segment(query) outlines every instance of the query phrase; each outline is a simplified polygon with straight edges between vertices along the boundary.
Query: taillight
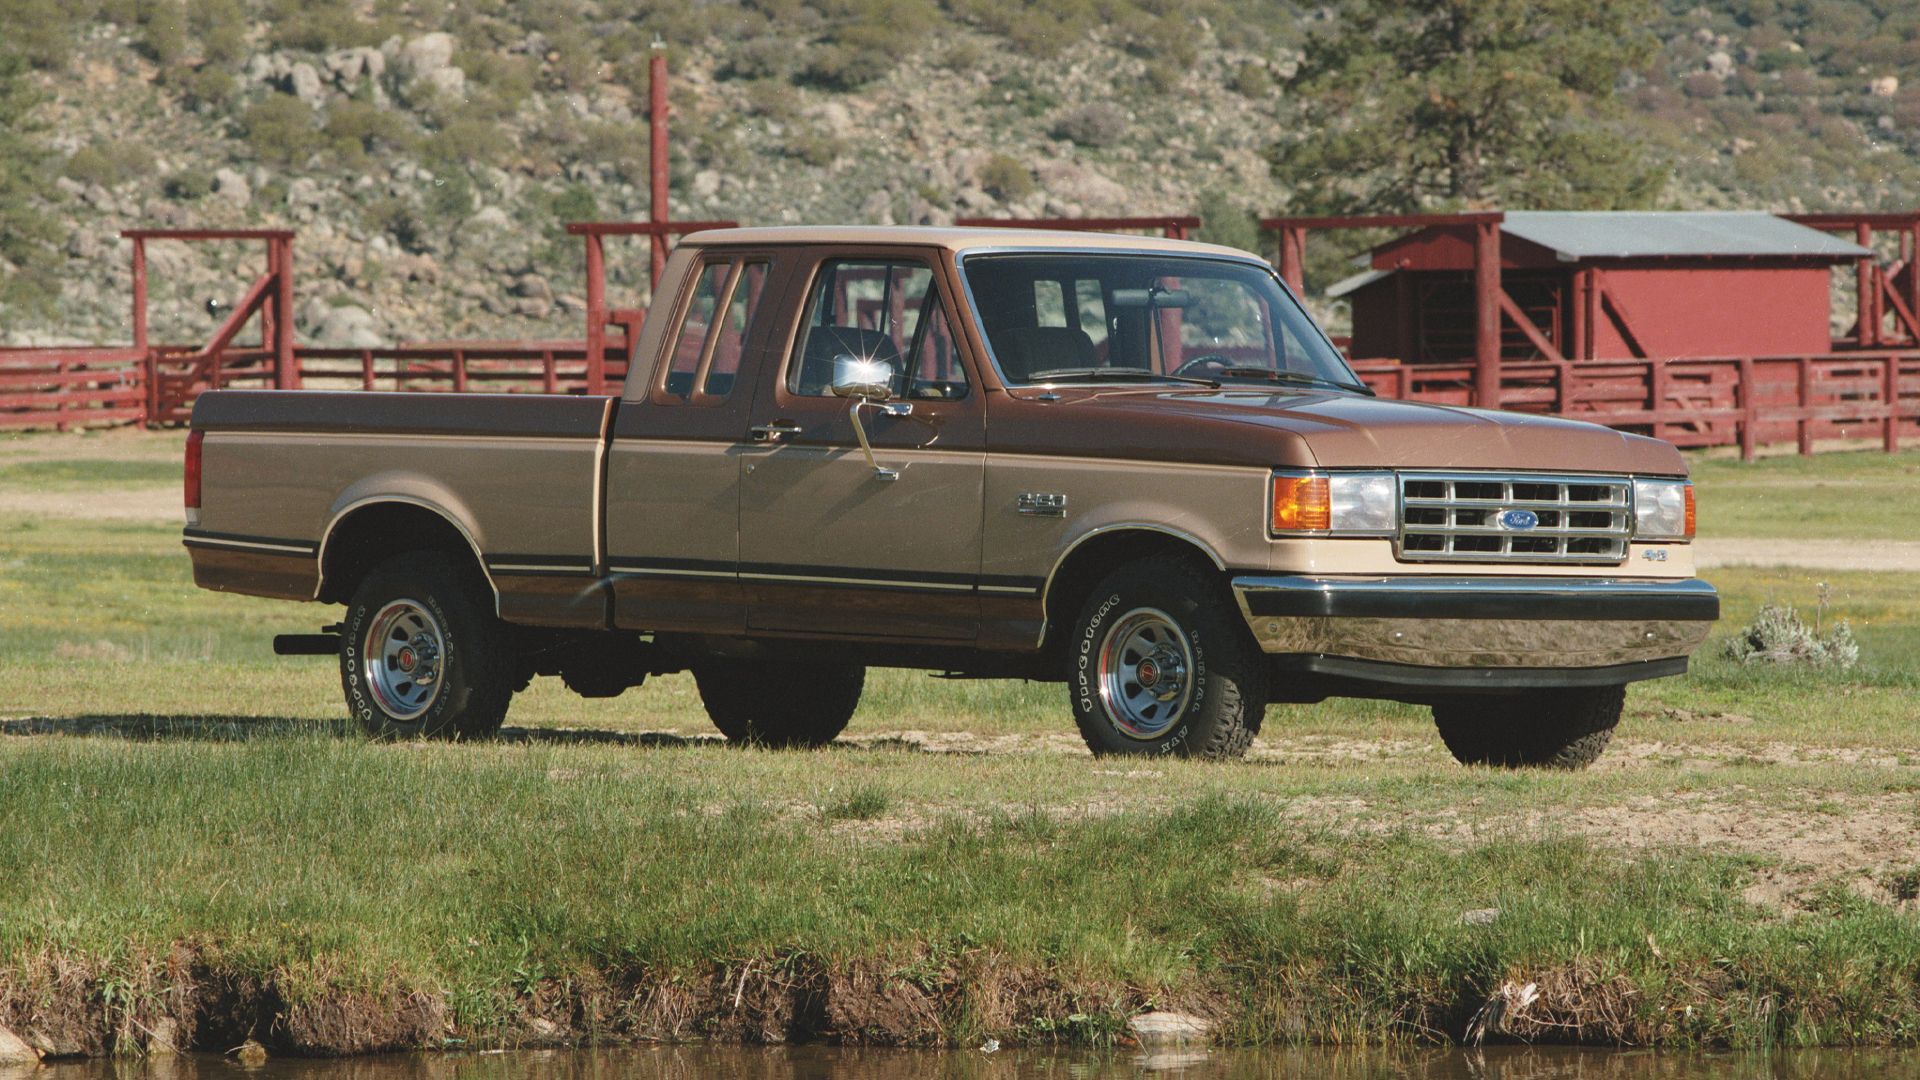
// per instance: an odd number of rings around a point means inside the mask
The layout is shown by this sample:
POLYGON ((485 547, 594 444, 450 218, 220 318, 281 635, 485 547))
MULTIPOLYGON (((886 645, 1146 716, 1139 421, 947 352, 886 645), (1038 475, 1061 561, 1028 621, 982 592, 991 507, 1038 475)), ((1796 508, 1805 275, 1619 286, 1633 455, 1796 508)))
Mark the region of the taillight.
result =
POLYGON ((204 431, 196 429, 190 433, 187 441, 184 468, 184 505, 186 509, 195 510, 201 508, 202 492, 202 467, 204 431))

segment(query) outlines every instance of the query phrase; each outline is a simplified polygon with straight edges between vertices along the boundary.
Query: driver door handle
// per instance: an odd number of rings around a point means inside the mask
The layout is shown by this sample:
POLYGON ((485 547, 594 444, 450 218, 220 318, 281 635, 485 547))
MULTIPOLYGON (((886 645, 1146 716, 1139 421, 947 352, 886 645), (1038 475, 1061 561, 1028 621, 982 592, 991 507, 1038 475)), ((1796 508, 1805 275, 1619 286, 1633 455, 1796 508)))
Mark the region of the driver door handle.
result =
POLYGON ((770 423, 752 426, 749 430, 751 441, 758 443, 768 443, 779 442, 802 433, 803 427, 788 420, 777 420, 770 423))

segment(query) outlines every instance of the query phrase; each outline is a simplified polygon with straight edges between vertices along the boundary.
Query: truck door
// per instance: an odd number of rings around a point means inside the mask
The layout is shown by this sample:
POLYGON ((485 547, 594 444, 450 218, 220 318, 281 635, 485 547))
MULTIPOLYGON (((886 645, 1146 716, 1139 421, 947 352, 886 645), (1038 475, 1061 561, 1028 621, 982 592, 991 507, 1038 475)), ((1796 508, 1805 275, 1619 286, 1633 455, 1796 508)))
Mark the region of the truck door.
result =
MULTIPOLYGON (((617 414, 609 455, 606 495, 607 566, 613 582, 617 627, 739 633, 745 625, 741 588, 737 577, 740 480, 753 388, 745 383, 771 361, 765 354, 769 332, 761 315, 781 309, 778 296, 765 295, 784 275, 771 274, 777 254, 715 251, 674 257, 698 260, 687 270, 681 296, 657 299, 658 318, 673 320, 658 349, 658 361, 636 356, 626 400, 617 414)), ((682 280, 671 264, 665 280, 682 280)))
POLYGON ((958 346, 947 301, 931 262, 915 257, 828 258, 815 269, 789 353, 753 401, 752 450, 745 454, 741 490, 740 572, 750 629, 895 638, 972 641, 978 633, 981 513, 985 460, 985 408, 958 346), (835 363, 846 357, 885 364, 891 399, 858 408, 874 461, 859 444, 851 400, 833 394, 835 363))

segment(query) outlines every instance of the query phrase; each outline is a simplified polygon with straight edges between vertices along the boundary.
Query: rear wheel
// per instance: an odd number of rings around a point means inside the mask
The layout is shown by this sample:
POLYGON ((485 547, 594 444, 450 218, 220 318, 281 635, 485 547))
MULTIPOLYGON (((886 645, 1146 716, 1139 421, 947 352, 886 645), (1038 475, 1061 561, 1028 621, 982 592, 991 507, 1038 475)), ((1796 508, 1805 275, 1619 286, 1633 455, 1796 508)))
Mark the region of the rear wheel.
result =
POLYGON ((1190 561, 1165 557, 1146 559, 1122 566, 1102 580, 1080 611, 1069 646, 1067 681, 1075 719, 1088 746, 1096 755, 1161 753, 1202 758, 1243 757, 1260 727, 1268 688, 1267 666, 1217 576, 1190 561))
POLYGON ((1622 685, 1587 688, 1560 688, 1504 695, 1462 695, 1431 706, 1438 731, 1453 756, 1463 764, 1576 770, 1586 768, 1604 752, 1622 715, 1625 689, 1622 685))
POLYGON ((394 557, 378 565, 354 592, 343 627, 340 662, 343 688, 350 711, 368 734, 382 738, 478 738, 493 735, 503 721, 515 687, 506 627, 492 614, 484 585, 457 571, 441 553, 415 552, 394 557))
POLYGON ((729 741, 775 748, 813 747, 830 743, 843 731, 858 705, 864 685, 865 668, 859 665, 758 661, 715 660, 694 666, 693 673, 704 705, 715 726, 729 741))

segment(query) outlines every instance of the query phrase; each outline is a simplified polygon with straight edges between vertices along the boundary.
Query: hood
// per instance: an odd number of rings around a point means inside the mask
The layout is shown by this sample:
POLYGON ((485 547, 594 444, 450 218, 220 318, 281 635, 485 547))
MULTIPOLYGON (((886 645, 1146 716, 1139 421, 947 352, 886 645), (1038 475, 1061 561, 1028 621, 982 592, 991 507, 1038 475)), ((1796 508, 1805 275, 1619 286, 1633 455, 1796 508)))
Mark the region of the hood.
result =
MULTIPOLYGON (((1287 467, 1473 469, 1686 475, 1686 462, 1671 444, 1589 423, 1544 416, 1367 397, 1337 392, 1235 388, 1201 392, 1146 388, 1070 390, 1055 388, 1059 400, 1043 407, 1077 431, 1094 422, 1103 430, 1135 432, 1150 444, 1184 430, 1183 448, 1203 458, 1234 464, 1262 464, 1287 467)), ((1114 447, 1151 451, 1159 448, 1127 442, 1114 447)), ((1037 395, 1024 389, 1015 396, 1032 403, 1037 395)))

